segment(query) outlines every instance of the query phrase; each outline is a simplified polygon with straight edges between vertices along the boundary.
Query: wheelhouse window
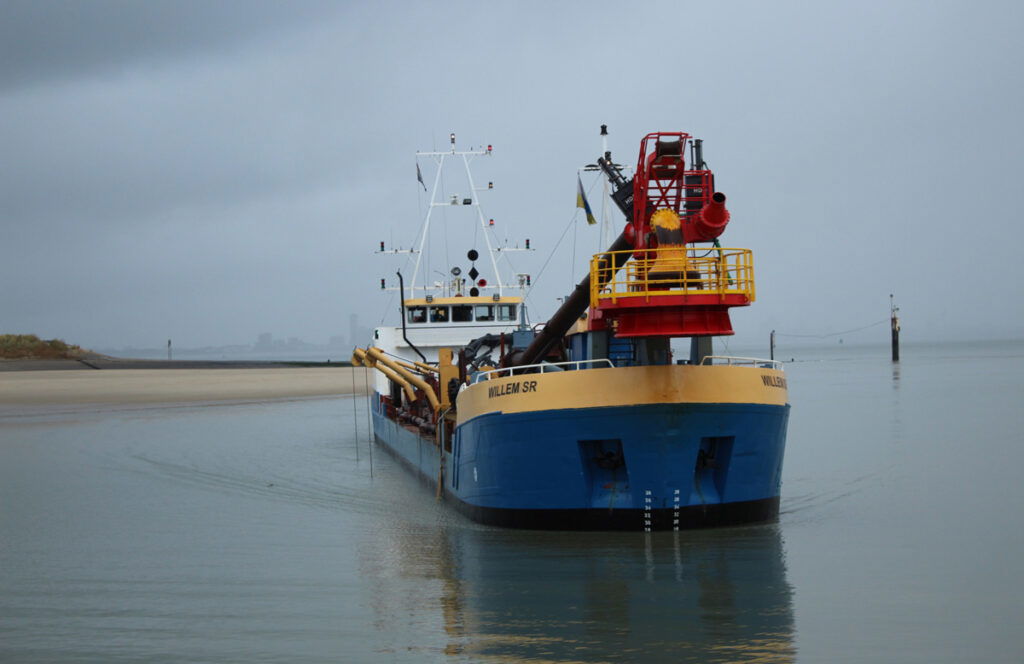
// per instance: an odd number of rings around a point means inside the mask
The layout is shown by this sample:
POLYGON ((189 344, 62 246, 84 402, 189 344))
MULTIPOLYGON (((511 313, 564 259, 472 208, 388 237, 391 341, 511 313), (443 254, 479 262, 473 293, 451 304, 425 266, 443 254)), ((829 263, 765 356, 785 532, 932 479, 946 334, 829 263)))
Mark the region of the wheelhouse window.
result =
POLYGON ((422 323, 426 322, 426 317, 427 315, 426 308, 421 306, 412 306, 406 308, 407 322, 411 324, 418 323, 422 323))
POLYGON ((445 306, 434 306, 429 308, 430 322, 441 322, 445 323, 449 321, 449 307, 445 306))
POLYGON ((474 307, 475 311, 475 321, 486 322, 494 321, 494 313, 492 305, 478 305, 474 307))
POLYGON ((473 318, 472 313, 473 308, 472 305, 453 305, 451 309, 452 317, 452 322, 472 322, 473 318))
POLYGON ((516 321, 516 305, 512 304, 501 304, 497 305, 498 313, 498 321, 516 321))

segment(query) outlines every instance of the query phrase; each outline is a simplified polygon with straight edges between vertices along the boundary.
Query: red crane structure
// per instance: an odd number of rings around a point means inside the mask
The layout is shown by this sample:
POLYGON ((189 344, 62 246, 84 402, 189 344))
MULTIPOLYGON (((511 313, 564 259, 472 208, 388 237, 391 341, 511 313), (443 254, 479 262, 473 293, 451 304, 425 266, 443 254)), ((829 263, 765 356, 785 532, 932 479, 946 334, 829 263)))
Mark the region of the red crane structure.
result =
POLYGON ((643 137, 632 187, 632 219, 622 234, 633 249, 596 255, 591 263, 590 329, 612 329, 616 337, 662 336, 667 337, 717 336, 734 334, 728 312, 731 307, 748 305, 755 300, 752 257, 750 250, 721 248, 717 241, 731 218, 725 204, 726 196, 714 190, 714 176, 703 161, 701 141, 684 132, 655 132, 643 137), (618 253, 629 253, 629 260, 624 262, 618 253), (688 151, 691 157, 689 165, 685 157, 688 151))

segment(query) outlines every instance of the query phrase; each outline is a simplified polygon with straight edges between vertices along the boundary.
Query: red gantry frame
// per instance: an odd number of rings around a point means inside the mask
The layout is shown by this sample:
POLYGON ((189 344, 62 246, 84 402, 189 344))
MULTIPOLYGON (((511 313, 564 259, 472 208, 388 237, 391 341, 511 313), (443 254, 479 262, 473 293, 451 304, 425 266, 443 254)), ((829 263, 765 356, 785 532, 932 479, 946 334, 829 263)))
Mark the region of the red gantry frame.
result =
POLYGON ((611 323, 617 337, 668 336, 673 337, 729 335, 733 333, 728 311, 729 307, 749 305, 754 299, 753 266, 749 250, 723 249, 716 246, 694 247, 693 242, 715 242, 730 220, 723 194, 714 191, 714 176, 703 164, 699 143, 683 132, 654 132, 642 138, 634 183, 633 218, 625 233, 633 245, 631 260, 620 273, 610 267, 608 254, 596 256, 591 267, 591 329, 600 329, 611 323), (660 241, 650 221, 659 210, 670 210, 678 216, 678 229, 672 242, 660 241), (692 150, 698 163, 687 165, 687 149, 692 150))

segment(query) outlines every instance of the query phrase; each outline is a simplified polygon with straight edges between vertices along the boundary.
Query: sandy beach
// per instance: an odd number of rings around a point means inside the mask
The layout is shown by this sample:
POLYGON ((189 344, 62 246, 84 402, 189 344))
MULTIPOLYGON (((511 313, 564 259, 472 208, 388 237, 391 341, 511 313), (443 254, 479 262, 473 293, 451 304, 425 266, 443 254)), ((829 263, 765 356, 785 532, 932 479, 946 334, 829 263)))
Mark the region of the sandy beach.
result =
POLYGON ((129 404, 256 400, 339 395, 365 392, 364 369, 345 367, 332 368, 176 369, 172 370, 152 369, 13 371, 0 372, 0 406, 35 406, 85 404, 129 404))

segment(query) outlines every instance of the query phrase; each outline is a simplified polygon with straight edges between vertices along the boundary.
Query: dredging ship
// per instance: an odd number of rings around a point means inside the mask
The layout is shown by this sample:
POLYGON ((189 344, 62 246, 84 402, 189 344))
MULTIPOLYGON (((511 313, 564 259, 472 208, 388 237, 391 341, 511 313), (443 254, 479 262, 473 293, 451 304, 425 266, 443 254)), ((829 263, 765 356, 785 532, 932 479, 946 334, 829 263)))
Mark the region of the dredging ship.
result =
POLYGON ((588 273, 545 325, 529 326, 521 293, 531 280, 524 274, 511 286, 499 277, 497 256, 509 247, 493 247, 477 189, 469 169, 472 159, 492 156, 492 148, 457 152, 453 133, 450 152, 417 153, 437 164, 434 189, 415 255, 418 270, 433 211, 445 205, 472 210, 483 231, 496 283, 478 278, 476 249, 466 254, 473 264, 466 277, 457 266, 446 281, 431 286, 399 283, 401 327, 377 327, 371 347, 354 350, 353 364, 377 368, 371 403, 375 440, 433 486, 440 495, 477 522, 509 527, 576 530, 675 530, 772 520, 777 517, 789 406, 783 366, 771 360, 713 355, 712 338, 734 334, 728 310, 755 300, 752 252, 718 244, 731 216, 703 158, 703 142, 683 132, 656 132, 644 136, 631 180, 606 150, 596 164, 612 186, 611 198, 626 217, 626 227, 607 250, 592 257, 588 273), (464 163, 470 193, 441 201, 438 185, 445 162, 453 159, 464 163), (675 359, 669 342, 674 338, 689 338, 689 356, 675 359))

